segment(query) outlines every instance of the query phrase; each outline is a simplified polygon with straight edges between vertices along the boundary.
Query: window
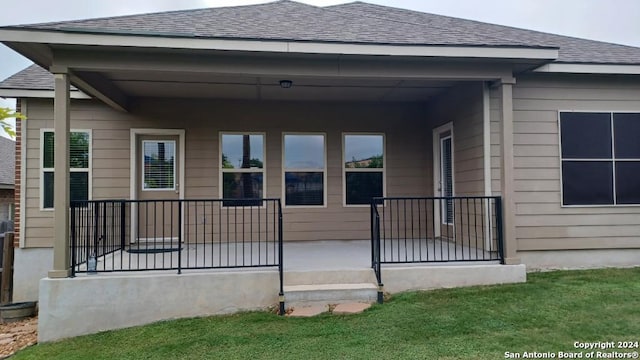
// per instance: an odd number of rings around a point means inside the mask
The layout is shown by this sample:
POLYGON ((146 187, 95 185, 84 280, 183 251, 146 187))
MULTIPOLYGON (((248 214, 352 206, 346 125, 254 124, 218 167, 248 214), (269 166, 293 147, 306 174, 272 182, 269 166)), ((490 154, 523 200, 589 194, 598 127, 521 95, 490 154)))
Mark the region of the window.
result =
POLYGON ((363 205, 370 204, 373 197, 380 197, 384 196, 384 173, 385 169, 384 152, 384 135, 378 134, 345 134, 343 141, 344 153, 343 160, 345 196, 345 205, 363 205))
POLYGON ((284 197, 286 206, 324 206, 326 194, 325 187, 326 167, 325 134, 284 134, 283 168, 284 170, 284 197))
MULTIPOLYGON (((90 189, 91 147, 91 138, 90 131, 86 130, 76 130, 71 131, 69 140, 70 146, 69 162, 70 170, 70 201, 85 201, 89 199, 90 189)), ((54 163, 55 151, 54 132, 51 130, 43 130, 41 134, 41 166, 42 170, 41 183, 41 203, 42 209, 53 209, 54 199, 54 163)))
POLYGON ((143 150, 143 191, 175 190, 175 156, 176 145, 175 141, 167 140, 157 141, 159 140, 145 140, 142 142, 143 150))
POLYGON ((224 201, 222 206, 256 206, 261 204, 254 201, 248 201, 244 199, 258 199, 263 197, 265 183, 265 143, 263 134, 247 133, 225 133, 221 135, 221 157, 220 161, 221 177, 221 187, 222 197, 226 199, 239 199, 236 201, 224 201))
POLYGON ((582 112, 560 112, 561 156, 563 205, 617 205, 640 204, 640 148, 640 113, 582 112))

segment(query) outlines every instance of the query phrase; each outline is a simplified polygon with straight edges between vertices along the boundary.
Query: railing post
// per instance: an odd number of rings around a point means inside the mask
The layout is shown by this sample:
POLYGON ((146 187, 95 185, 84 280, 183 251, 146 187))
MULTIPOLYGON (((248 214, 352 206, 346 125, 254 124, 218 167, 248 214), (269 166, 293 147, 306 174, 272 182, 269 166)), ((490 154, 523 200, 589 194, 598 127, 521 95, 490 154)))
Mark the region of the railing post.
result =
POLYGON ((102 243, 102 253, 96 252, 96 256, 100 255, 104 255, 106 252, 106 248, 108 240, 107 239, 107 201, 103 201, 105 202, 102 202, 102 233, 98 240, 100 245, 100 240, 102 243))
POLYGON ((71 234, 71 271, 70 276, 75 278, 76 264, 76 249, 77 245, 76 240, 77 242, 76 235, 76 208, 75 203, 72 202, 70 206, 71 208, 70 230, 71 234))
POLYGON ((504 253, 503 232, 502 203, 501 197, 495 197, 496 217, 496 235, 498 243, 499 253, 500 260, 501 264, 505 264, 504 253))
POLYGON ((283 317, 285 314, 285 307, 284 286, 283 263, 284 262, 283 255, 283 221, 281 203, 280 199, 277 200, 278 206, 278 246, 279 260, 278 264, 279 272, 279 314, 283 317))
MULTIPOLYGON (((381 304, 383 303, 383 284, 381 278, 380 232, 380 221, 379 214, 377 210, 377 203, 380 199, 373 198, 371 201, 371 244, 372 268, 374 271, 378 285, 377 296, 377 302, 381 304)), ((384 202, 384 198, 380 200, 384 202)))
POLYGON ((377 300, 379 304, 383 304, 383 297, 384 293, 382 280, 381 277, 381 261, 380 238, 380 229, 379 214, 375 213, 375 223, 376 245, 375 243, 376 251, 376 267, 377 267, 376 271, 378 283, 378 287, 377 300))
POLYGON ((98 244, 98 239, 99 217, 99 212, 100 210, 99 206, 99 202, 94 202, 89 204, 93 206, 93 222, 92 226, 93 234, 93 242, 91 246, 88 246, 87 253, 87 262, 93 255, 97 260, 98 252, 97 254, 98 244))
POLYGON ((182 266, 182 199, 179 199, 178 202, 178 256, 178 274, 181 274, 182 266))
POLYGON ((374 200, 372 200, 370 206, 370 214, 371 232, 370 237, 371 235, 371 265, 372 269, 373 269, 375 265, 374 242, 374 213, 375 205, 374 200))
POLYGON ((120 250, 124 250, 126 242, 126 204, 123 200, 120 203, 120 243, 121 247, 120 250))

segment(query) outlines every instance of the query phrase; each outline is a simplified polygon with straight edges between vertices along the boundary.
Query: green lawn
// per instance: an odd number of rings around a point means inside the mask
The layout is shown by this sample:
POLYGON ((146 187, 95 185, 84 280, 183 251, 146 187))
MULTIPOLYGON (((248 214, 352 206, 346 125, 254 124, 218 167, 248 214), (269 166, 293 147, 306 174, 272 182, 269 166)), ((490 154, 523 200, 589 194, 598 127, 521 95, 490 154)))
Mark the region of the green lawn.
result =
POLYGON ((346 316, 323 315, 315 318, 285 318, 261 312, 162 322, 146 326, 75 338, 56 343, 33 346, 16 354, 15 359, 279 359, 503 359, 505 352, 538 351, 574 351, 574 341, 640 341, 640 268, 585 271, 565 271, 529 274, 528 282, 524 284, 479 287, 408 293, 396 295, 383 305, 377 305, 363 314, 346 316))

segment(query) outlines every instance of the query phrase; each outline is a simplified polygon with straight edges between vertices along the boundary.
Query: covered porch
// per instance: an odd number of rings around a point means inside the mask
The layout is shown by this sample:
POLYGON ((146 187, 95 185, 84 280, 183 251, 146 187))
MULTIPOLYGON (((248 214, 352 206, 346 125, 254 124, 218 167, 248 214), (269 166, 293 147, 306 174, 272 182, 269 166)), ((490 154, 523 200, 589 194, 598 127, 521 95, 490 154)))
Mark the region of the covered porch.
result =
MULTIPOLYGON (((179 200, 224 197, 221 170, 214 153, 206 154, 194 145, 216 139, 220 150, 224 129, 245 134, 263 132, 268 162, 264 167, 267 174, 260 197, 285 198, 285 160, 277 159, 283 152, 282 137, 290 128, 292 133, 325 133, 324 201, 318 209, 283 205, 285 219, 296 219, 283 224, 285 241, 342 239, 353 240, 369 238, 372 230, 368 206, 352 207, 345 203, 345 169, 332 167, 331 160, 343 158, 345 133, 383 133, 386 141, 383 196, 415 197, 490 196, 501 193, 503 218, 497 223, 483 225, 504 236, 503 246, 505 263, 516 261, 511 243, 513 238, 511 153, 512 133, 511 97, 513 73, 547 57, 543 53, 530 57, 509 56, 460 57, 453 61, 406 54, 382 60, 374 56, 343 54, 339 56, 281 53, 260 53, 162 50, 168 54, 139 53, 128 49, 112 47, 100 48, 100 57, 93 56, 86 46, 67 46, 49 60, 56 80, 54 125, 57 134, 69 134, 71 130, 69 85, 71 81, 82 90, 124 113, 119 122, 129 127, 130 177, 128 200, 140 201, 138 150, 134 149, 143 135, 178 135, 176 146, 181 152, 181 172, 175 174, 175 190, 179 200), (197 132, 209 129, 210 119, 185 120, 185 127, 176 129, 169 119, 180 118, 182 111, 188 116, 210 114, 232 119, 233 126, 217 119, 211 139, 203 138, 197 132), (336 109, 323 113, 328 125, 299 118, 309 103, 336 109), (451 178, 444 179, 440 141, 454 134, 450 140, 451 178), (213 183, 209 190, 201 184, 209 175, 195 170, 194 162, 212 161, 213 183), (377 119, 367 124, 371 111, 363 111, 369 104, 374 109, 383 109, 388 120, 377 119), (475 114, 456 117, 460 112, 460 100, 474 107, 475 114), (352 120, 341 127, 331 116, 341 112, 352 120), (245 113, 233 113, 228 107, 255 107, 245 113)), ((54 267, 50 277, 70 276, 72 260, 69 205, 69 162, 63 151, 58 151, 55 163, 55 220, 54 267)), ((438 230, 458 234, 437 212, 445 211, 441 202, 434 207, 433 219, 441 221, 438 226, 431 225, 433 236, 423 236, 425 241, 440 241, 438 230)), ((483 253, 485 246, 460 245, 452 253, 483 253)), ((56 148, 69 149, 69 136, 55 137, 56 148)), ((122 195, 103 191, 96 197, 94 184, 94 198, 119 199, 122 195)), ((476 234, 483 244, 490 244, 489 233, 476 234)), ((438 256, 435 251, 430 261, 450 261, 451 257, 438 256)), ((164 200, 147 195, 144 200, 164 200)), ((132 219, 136 210, 132 209, 126 220, 132 219)))
MULTIPOLYGON (((54 119, 55 149, 54 179, 53 268, 41 283, 40 292, 43 314, 55 314, 60 304, 79 294, 77 304, 97 309, 91 291, 120 293, 101 302, 112 309, 145 299, 168 299, 158 306, 163 317, 146 312, 136 323, 172 317, 191 316, 259 308, 279 303, 282 310, 288 300, 285 286, 364 284, 381 300, 383 292, 517 281, 524 281, 524 267, 517 264, 514 245, 512 152, 512 92, 514 73, 548 60, 547 50, 511 49, 449 53, 446 49, 404 49, 381 55, 378 48, 341 48, 338 55, 332 47, 304 51, 272 50, 152 48, 143 50, 115 45, 53 45, 55 52, 41 54, 34 44, 33 55, 55 75, 54 119), (350 204, 347 180, 349 173, 364 173, 373 158, 349 158, 345 149, 348 135, 382 137, 382 165, 371 170, 381 175, 376 194, 350 204), (77 129, 90 129, 92 164, 87 199, 71 201, 70 137, 77 129), (147 191, 145 142, 165 143, 158 154, 173 150, 173 174, 166 193, 147 191), (322 138, 321 164, 287 168, 286 135, 308 135, 322 138), (312 205, 288 202, 288 172, 319 173, 323 196, 314 196, 312 205), (257 135, 261 155, 242 154, 238 167, 225 163, 225 136, 238 136, 245 142, 257 135), (261 180, 258 185, 238 185, 244 192, 225 192, 225 174, 236 172, 235 180, 252 176, 261 180), (71 100, 70 83, 95 100, 71 100), (196 313, 182 309, 194 301, 202 305, 196 313), (211 300, 214 293, 224 300, 211 300)), ((41 327, 55 328, 56 318, 52 315, 41 327)), ((99 310, 107 323, 108 312, 99 310)), ((128 320, 112 326, 131 325, 128 320)))

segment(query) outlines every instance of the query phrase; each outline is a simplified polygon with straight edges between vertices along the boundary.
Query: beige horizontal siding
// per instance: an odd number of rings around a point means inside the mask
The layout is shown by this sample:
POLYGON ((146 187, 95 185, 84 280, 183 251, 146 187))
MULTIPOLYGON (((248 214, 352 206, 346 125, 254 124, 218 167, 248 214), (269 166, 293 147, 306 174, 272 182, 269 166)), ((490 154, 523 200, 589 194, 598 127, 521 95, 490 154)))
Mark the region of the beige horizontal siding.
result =
POLYGON ((429 116, 438 126, 453 121, 454 173, 454 185, 455 195, 461 196, 466 195, 473 195, 477 196, 484 195, 484 140, 483 136, 484 128, 484 116, 483 91, 481 83, 462 84, 435 98, 429 104, 429 116))
POLYGON ((500 195, 501 191, 501 150, 500 146, 501 132, 501 102, 500 91, 498 87, 492 87, 489 89, 490 127, 490 152, 491 174, 491 190, 493 195, 500 195))
POLYGON ((558 123, 558 111, 567 110, 594 111, 640 111, 640 83, 638 79, 577 76, 557 76, 539 75, 519 78, 514 88, 514 133, 516 224, 518 250, 543 250, 629 248, 640 248, 640 206, 600 207, 561 207, 561 189, 558 123))
MULTIPOLYGON (((432 194, 432 167, 431 130, 436 124, 427 116, 424 104, 272 103, 247 103, 243 102, 158 100, 148 99, 136 103, 130 113, 117 112, 96 101, 73 101, 71 108, 72 129, 92 129, 92 149, 93 199, 121 199, 130 197, 130 128, 183 128, 186 134, 185 189, 187 198, 219 198, 219 131, 258 131, 267 133, 266 172, 266 197, 282 197, 281 149, 283 132, 308 132, 317 131, 326 133, 328 154, 327 183, 328 203, 326 208, 288 208, 284 210, 286 240, 365 239, 369 237, 369 207, 344 207, 342 185, 342 132, 380 132, 386 134, 386 184, 388 196, 427 196, 432 194)), ((52 113, 53 105, 51 100, 32 100, 29 104, 29 118, 26 137, 27 146, 26 219, 26 247, 52 246, 53 211, 40 211, 40 128, 53 126, 52 113)), ((472 162, 461 165, 473 168, 472 162)))

